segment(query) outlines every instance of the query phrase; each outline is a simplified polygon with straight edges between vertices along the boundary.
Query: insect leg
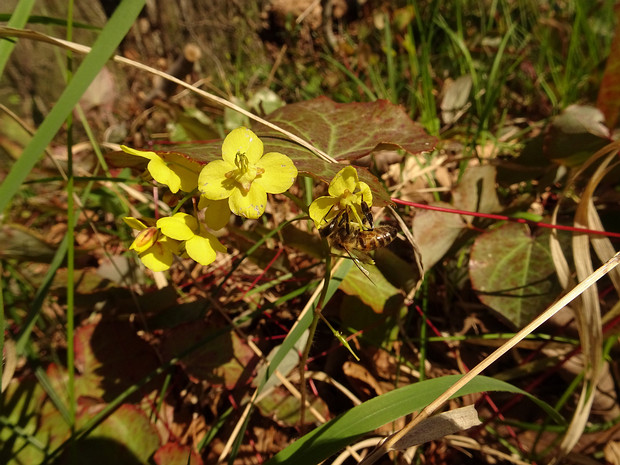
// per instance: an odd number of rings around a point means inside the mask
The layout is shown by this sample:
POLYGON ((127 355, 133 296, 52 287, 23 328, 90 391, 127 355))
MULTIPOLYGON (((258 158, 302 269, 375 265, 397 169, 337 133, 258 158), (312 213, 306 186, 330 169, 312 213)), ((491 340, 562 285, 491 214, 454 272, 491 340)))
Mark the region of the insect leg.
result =
POLYGON ((344 251, 347 253, 348 257, 349 258, 353 261, 357 268, 365 275, 367 279, 369 279, 372 284, 375 285, 375 284, 370 277, 370 275, 368 271, 363 267, 361 262, 357 257, 353 255, 349 249, 347 247, 343 246, 344 251))
POLYGON ((369 206, 368 205, 365 201, 361 201, 361 206, 362 212, 364 216, 363 221, 367 222, 369 225, 369 229, 372 230, 374 226, 373 225, 373 216, 369 206))
POLYGON ((350 233, 350 222, 348 212, 348 210, 346 210, 341 214, 341 219, 339 223, 339 227, 345 226, 346 234, 349 235, 350 233))

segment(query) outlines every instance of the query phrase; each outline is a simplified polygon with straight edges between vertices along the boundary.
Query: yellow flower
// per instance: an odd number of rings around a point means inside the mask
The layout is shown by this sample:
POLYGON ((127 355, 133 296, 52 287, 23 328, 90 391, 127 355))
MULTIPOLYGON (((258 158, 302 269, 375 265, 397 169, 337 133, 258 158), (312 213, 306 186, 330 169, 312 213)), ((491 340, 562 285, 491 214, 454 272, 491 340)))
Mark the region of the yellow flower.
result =
POLYGON ((194 216, 184 213, 179 212, 170 217, 160 218, 157 222, 157 226, 166 237, 179 241, 183 241, 185 246, 185 250, 188 256, 197 262, 203 265, 207 265, 213 262, 216 257, 216 250, 223 253, 227 250, 218 240, 215 236, 205 230, 194 216))
POLYGON ((352 217, 351 219, 358 223, 361 227, 363 223, 362 218, 364 214, 362 207, 362 202, 365 202, 368 207, 372 206, 372 194, 370 188, 366 183, 359 181, 357 172, 353 166, 347 166, 338 172, 331 182, 328 189, 329 195, 320 197, 314 200, 309 207, 309 214, 318 229, 324 227, 328 224, 342 211, 348 211, 352 217))
POLYGON ((219 200, 209 200, 204 195, 200 197, 198 205, 199 210, 206 208, 205 221, 208 227, 213 230, 219 230, 228 224, 231 213, 227 199, 219 200))
POLYGON ((254 219, 260 217, 264 212, 267 199, 267 193, 275 194, 284 192, 291 187, 298 173, 294 164, 287 156, 276 152, 271 152, 263 155, 263 143, 252 131, 244 127, 240 127, 229 133, 222 144, 222 160, 216 160, 209 163, 202 169, 198 181, 198 189, 208 200, 222 200, 227 199, 230 210, 237 215, 254 219))
POLYGON ((121 149, 125 152, 129 154, 142 157, 150 160, 147 167, 150 174, 156 181, 169 187, 170 191, 175 193, 181 190, 189 193, 196 189, 198 182, 198 175, 201 169, 201 165, 196 162, 189 159, 180 154, 172 152, 168 153, 163 153, 161 156, 154 152, 137 150, 121 145, 121 149))
MULTIPOLYGON (((147 225, 138 219, 131 217, 124 218, 125 223, 134 229, 140 231, 130 246, 130 250, 135 250, 143 263, 146 267, 153 271, 164 271, 170 268, 174 258, 174 255, 178 255, 180 250, 180 243, 163 235, 156 227, 147 225)), ((154 220, 146 220, 144 221, 151 224, 154 220)))

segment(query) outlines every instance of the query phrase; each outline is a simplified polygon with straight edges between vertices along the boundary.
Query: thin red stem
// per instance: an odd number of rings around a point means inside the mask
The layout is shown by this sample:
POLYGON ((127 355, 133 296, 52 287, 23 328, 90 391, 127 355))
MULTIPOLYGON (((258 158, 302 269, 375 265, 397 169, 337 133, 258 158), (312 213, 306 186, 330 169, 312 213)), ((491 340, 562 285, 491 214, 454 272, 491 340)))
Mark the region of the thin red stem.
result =
POLYGON ((620 238, 620 233, 594 230, 569 226, 545 223, 521 218, 516 218, 503 215, 491 214, 467 211, 423 204, 392 198, 391 200, 397 204, 410 206, 422 209, 438 211, 449 213, 465 215, 489 219, 500 220, 532 225, 545 228, 569 231, 573 232, 604 236, 616 238, 620 238))

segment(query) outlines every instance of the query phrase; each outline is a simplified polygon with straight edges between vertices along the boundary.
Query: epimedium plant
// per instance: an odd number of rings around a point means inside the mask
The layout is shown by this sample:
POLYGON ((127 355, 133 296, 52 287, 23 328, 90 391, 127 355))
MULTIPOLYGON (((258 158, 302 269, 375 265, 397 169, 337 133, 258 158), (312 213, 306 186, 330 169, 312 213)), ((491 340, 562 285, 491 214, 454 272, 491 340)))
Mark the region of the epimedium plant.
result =
MULTIPOLYGON (((205 226, 215 230, 223 228, 228 222, 231 213, 249 219, 257 219, 264 213, 268 194, 279 194, 285 192, 294 184, 298 171, 290 158, 278 152, 271 152, 263 155, 263 142, 251 131, 243 126, 229 133, 222 145, 222 160, 215 160, 207 164, 197 173, 195 163, 179 157, 174 161, 167 161, 152 151, 140 151, 122 145, 123 152, 148 159, 148 171, 154 180, 166 186, 174 193, 181 191, 191 194, 198 188, 200 195, 197 211, 192 215, 182 212, 177 212, 168 217, 140 219, 126 216, 124 222, 133 229, 139 231, 129 249, 136 252, 145 266, 153 271, 164 271, 170 268, 175 256, 192 259, 202 265, 209 265, 216 259, 216 252, 226 253, 227 249, 205 226)), ((309 206, 309 215, 318 230, 328 224, 344 210, 353 216, 353 222, 360 228, 363 224, 363 204, 372 205, 372 193, 367 183, 360 181, 356 169, 347 165, 337 173, 329 184, 328 195, 316 198, 309 206)))
MULTIPOLYGON (((197 195, 197 204, 191 213, 179 211, 183 200, 169 217, 154 219, 127 218, 127 222, 140 232, 131 247, 140 254, 142 261, 153 269, 158 267, 163 270, 171 266, 175 256, 189 257, 200 263, 208 264, 214 260, 218 251, 223 254, 226 250, 212 232, 222 228, 228 221, 233 210, 245 218, 253 218, 260 210, 261 201, 273 186, 261 186, 260 180, 267 180, 266 166, 260 164, 262 157, 249 156, 247 152, 237 152, 228 157, 227 166, 220 167, 219 176, 207 177, 207 184, 220 182, 221 188, 208 197, 200 190, 199 181, 204 166, 195 162, 190 153, 182 154, 126 149, 147 160, 152 177, 158 182, 169 187, 172 193, 184 192, 190 196, 197 195), (263 187, 266 193, 263 197, 257 187, 263 187), (241 201, 244 196, 254 200, 241 201)), ((409 122, 399 121, 394 107, 383 105, 383 109, 394 118, 380 118, 382 104, 372 105, 361 104, 341 105, 321 99, 287 107, 270 118, 281 127, 289 128, 340 160, 348 162, 386 142, 396 143, 411 153, 416 153, 412 147, 419 141, 426 151, 432 146, 425 137, 412 129, 409 122), (311 113, 308 109, 313 108, 317 117, 312 121, 306 117, 291 117, 292 107, 304 116, 311 113), (405 140, 411 136, 413 142, 405 140)), ((350 211, 355 221, 360 222, 360 207, 362 201, 372 206, 371 198, 380 204, 390 200, 376 179, 363 170, 325 163, 283 139, 271 129, 259 125, 252 128, 264 138, 269 153, 277 148, 291 156, 293 165, 298 171, 330 183, 328 195, 315 200, 310 207, 310 215, 318 228, 323 227, 342 210, 350 211)), ((215 157, 206 164, 217 172, 216 158, 225 155, 218 142, 215 157)), ((367 417, 375 413, 376 408, 360 416, 359 422, 367 424, 367 417)))
POLYGON ((149 159, 147 168, 154 180, 166 186, 174 193, 181 191, 191 195, 198 188, 200 195, 196 211, 193 215, 181 212, 156 220, 148 219, 142 221, 131 216, 124 219, 129 226, 140 231, 130 248, 136 251, 145 266, 154 271, 164 271, 170 267, 175 256, 190 257, 202 265, 209 265, 216 259, 216 252, 225 253, 226 249, 213 234, 206 229, 205 225, 214 230, 223 228, 228 222, 231 212, 245 218, 256 219, 264 213, 267 200, 267 193, 278 194, 287 191, 293 184, 297 176, 297 169, 289 157, 277 152, 263 153, 263 142, 251 131, 243 126, 229 133, 222 145, 222 160, 214 160, 202 168, 196 163, 179 155, 168 161, 153 151, 140 151, 124 146, 120 147, 127 153, 149 159), (197 214, 203 210, 204 224, 197 214))
MULTIPOLYGON (((389 204, 389 198, 378 180, 367 169, 322 161, 308 150, 275 134, 273 129, 258 124, 259 137, 250 128, 242 127, 232 130, 221 143, 216 141, 196 146, 181 146, 178 151, 142 150, 121 146, 124 157, 128 154, 148 160, 146 168, 153 180, 169 188, 173 194, 182 193, 193 198, 193 213, 174 211, 171 216, 157 219, 126 217, 125 222, 138 233, 130 248, 136 252, 145 266, 154 271, 165 271, 172 265, 175 257, 190 258, 203 265, 212 264, 218 253, 226 253, 226 248, 212 233, 228 224, 231 213, 246 219, 257 219, 264 213, 268 194, 281 194, 290 189, 299 173, 329 183, 328 195, 319 197, 309 205, 308 214, 319 230, 344 210, 350 213, 352 222, 362 226, 362 202, 371 207, 374 201, 381 205, 389 204)), ((336 160, 348 163, 370 153, 378 147, 393 146, 414 153, 431 149, 435 142, 397 106, 384 101, 361 104, 337 104, 324 98, 313 101, 285 106, 269 117, 281 127, 314 143, 318 149, 328 151, 336 160), (351 126, 360 131, 359 140, 351 146, 351 126), (327 125, 316 125, 319 114, 327 125)), ((117 156, 116 165, 125 165, 117 156)))

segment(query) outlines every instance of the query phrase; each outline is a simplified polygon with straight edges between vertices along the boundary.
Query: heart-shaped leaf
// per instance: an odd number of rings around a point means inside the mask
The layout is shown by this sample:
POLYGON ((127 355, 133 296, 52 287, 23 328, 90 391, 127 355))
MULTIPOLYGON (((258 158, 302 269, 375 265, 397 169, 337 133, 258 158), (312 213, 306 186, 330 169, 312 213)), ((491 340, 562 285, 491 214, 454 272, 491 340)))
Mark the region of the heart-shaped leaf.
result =
POLYGON ((518 328, 523 327, 549 305, 558 295, 555 278, 554 267, 549 248, 549 230, 543 230, 540 234, 532 235, 527 226, 514 223, 508 223, 498 228, 480 235, 474 243, 469 263, 469 272, 473 288, 477 291, 482 302, 492 308, 518 328))

